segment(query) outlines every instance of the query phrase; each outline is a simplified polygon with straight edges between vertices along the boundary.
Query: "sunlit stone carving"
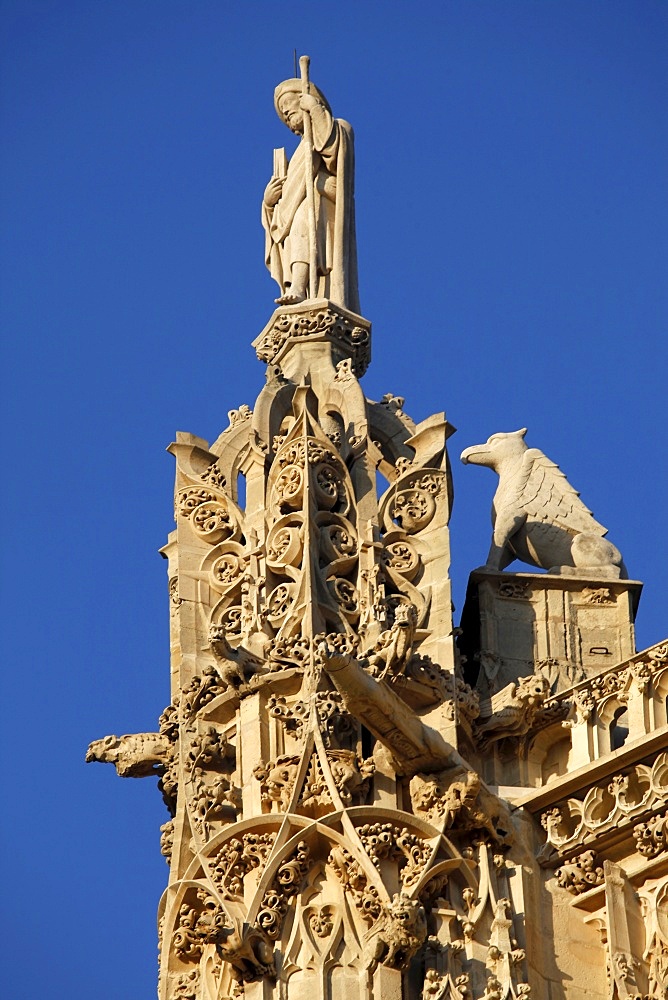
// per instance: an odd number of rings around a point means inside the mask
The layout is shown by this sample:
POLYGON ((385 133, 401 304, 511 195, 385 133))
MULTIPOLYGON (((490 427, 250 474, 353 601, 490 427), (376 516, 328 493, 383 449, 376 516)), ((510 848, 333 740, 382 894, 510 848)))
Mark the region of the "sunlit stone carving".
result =
POLYGON ((387 392, 379 403, 366 399, 358 380, 370 362, 370 323, 358 314, 352 192, 352 133, 308 82, 305 62, 302 77, 276 88, 277 111, 303 139, 289 163, 278 152, 263 206, 268 265, 281 290, 279 305, 253 344, 268 374, 253 408, 240 403, 215 443, 181 432, 169 449, 176 460, 175 527, 165 546, 171 647, 171 699, 154 732, 107 737, 90 744, 87 760, 112 763, 121 777, 156 777, 169 815, 160 829, 160 847, 171 872, 159 911, 160 1000, 599 1000, 665 997, 668 962, 667 757, 668 643, 635 653, 632 621, 640 584, 620 579, 621 557, 554 465, 523 442, 523 433, 496 436, 463 455, 500 472, 494 540, 486 569, 473 573, 460 629, 453 628, 448 528, 453 490, 446 443, 453 430, 442 412, 415 424, 404 399, 387 392), (513 554, 554 573, 503 574, 513 554), (238 496, 238 477, 245 477, 245 503, 238 496))

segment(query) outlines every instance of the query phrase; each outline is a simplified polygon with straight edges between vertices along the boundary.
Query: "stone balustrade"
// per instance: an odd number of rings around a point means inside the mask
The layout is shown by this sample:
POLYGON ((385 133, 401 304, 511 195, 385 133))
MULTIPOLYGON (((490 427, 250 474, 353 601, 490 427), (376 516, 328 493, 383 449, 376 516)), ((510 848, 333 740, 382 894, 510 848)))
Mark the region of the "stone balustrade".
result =
POLYGON ((541 717, 542 728, 531 744, 526 760, 526 783, 535 787, 547 784, 556 777, 592 763, 665 726, 668 722, 668 641, 664 641, 630 657, 608 670, 581 682, 547 701, 541 717))

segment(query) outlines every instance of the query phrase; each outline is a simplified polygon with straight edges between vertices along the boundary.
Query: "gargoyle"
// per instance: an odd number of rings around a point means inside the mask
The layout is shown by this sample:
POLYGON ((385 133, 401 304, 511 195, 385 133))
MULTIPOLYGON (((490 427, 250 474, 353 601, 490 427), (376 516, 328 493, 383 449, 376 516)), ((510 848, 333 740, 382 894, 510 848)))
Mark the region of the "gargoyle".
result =
POLYGON ((380 915, 366 935, 367 954, 366 963, 373 970, 379 963, 395 969, 406 969, 415 954, 425 941, 427 934, 427 922, 424 909, 418 900, 412 899, 402 893, 397 893, 388 905, 383 906, 380 915))
POLYGON ((261 661, 242 647, 236 649, 231 646, 226 637, 224 625, 212 624, 209 631, 209 644, 215 658, 219 674, 224 684, 237 690, 247 687, 252 677, 264 670, 263 665, 261 661))
POLYGON ((417 608, 411 603, 401 603, 396 606, 394 623, 391 628, 381 633, 372 651, 366 654, 366 660, 372 674, 379 679, 395 677, 404 674, 409 661, 412 655, 417 621, 417 608))
POLYGON ((328 636, 319 644, 317 653, 319 661, 341 695, 347 712, 362 722, 390 753, 398 773, 408 775, 427 769, 462 764, 462 759, 455 749, 446 742, 439 731, 427 725, 401 700, 390 686, 373 677, 366 668, 367 658, 357 659, 350 651, 335 644, 336 636, 328 636))
POLYGON ((134 777, 161 776, 172 759, 173 748, 166 736, 158 733, 141 733, 119 736, 111 735, 91 743, 86 754, 86 762, 106 762, 113 763, 119 776, 124 777, 134 777))
POLYGON ((516 558, 550 572, 574 575, 574 571, 587 571, 612 578, 627 577, 620 551, 603 537, 608 530, 597 522, 559 468, 538 449, 529 449, 524 440, 526 428, 514 432, 493 434, 485 444, 469 447, 461 453, 461 462, 489 467, 500 476, 492 507, 493 537, 486 564, 487 569, 500 572, 516 558))
POLYGON ((507 737, 522 737, 528 732, 549 693, 549 683, 546 678, 540 675, 530 675, 509 684, 500 691, 480 702, 480 717, 473 727, 473 733, 481 750, 492 743, 507 737))

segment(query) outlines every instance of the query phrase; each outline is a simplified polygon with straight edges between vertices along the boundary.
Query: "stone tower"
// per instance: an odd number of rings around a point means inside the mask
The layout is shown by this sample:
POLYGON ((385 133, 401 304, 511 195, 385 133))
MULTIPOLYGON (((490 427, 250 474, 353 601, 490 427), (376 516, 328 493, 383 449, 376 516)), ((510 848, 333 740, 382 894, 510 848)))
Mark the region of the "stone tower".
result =
POLYGON ((354 220, 353 134, 310 81, 304 56, 301 77, 276 87, 276 112, 302 138, 290 161, 280 149, 262 202, 267 264, 279 287, 278 306, 254 344, 267 376, 254 407, 229 411, 229 425, 212 445, 188 432, 176 435, 175 529, 163 550, 168 563, 171 640, 171 702, 160 718, 158 732, 106 738, 91 745, 87 759, 113 762, 120 776, 156 776, 170 817, 162 828, 161 848, 171 870, 159 912, 160 1000, 472 1000, 665 997, 668 968, 667 740, 668 643, 636 654, 632 627, 640 586, 628 579, 620 555, 553 463, 516 434, 501 434, 463 454, 464 461, 491 466, 499 475, 494 536, 486 567, 472 574, 460 630, 453 630, 448 525, 453 491, 446 443, 453 430, 441 412, 415 425, 396 396, 367 400, 358 381, 370 362, 371 326, 359 311, 354 220), (509 573, 504 568, 516 556, 547 572, 509 573))

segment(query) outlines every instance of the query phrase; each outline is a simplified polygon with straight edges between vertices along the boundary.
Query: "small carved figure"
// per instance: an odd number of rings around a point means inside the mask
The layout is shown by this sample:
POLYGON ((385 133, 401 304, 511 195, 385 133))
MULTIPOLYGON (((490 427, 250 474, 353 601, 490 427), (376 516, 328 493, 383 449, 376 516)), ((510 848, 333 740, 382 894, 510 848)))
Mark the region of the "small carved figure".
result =
POLYGON ((256 779, 261 782, 261 793, 263 801, 268 803, 277 802, 283 811, 287 809, 290 801, 299 764, 299 756, 281 756, 274 761, 270 761, 265 765, 258 765, 253 772, 256 779))
POLYGON ((274 105, 279 117, 301 140, 288 164, 283 150, 276 150, 274 172, 264 192, 261 221, 265 230, 265 263, 281 292, 277 302, 282 305, 302 302, 309 294, 309 265, 312 258, 309 231, 315 221, 317 276, 317 297, 324 297, 359 313, 354 205, 354 152, 352 128, 346 121, 334 119, 326 98, 318 88, 299 79, 289 79, 278 85, 274 93, 274 105), (309 203, 311 196, 307 189, 307 173, 312 179, 314 220, 309 220, 309 203), (305 132, 310 132, 311 142, 307 141, 305 132))
POLYGON ((120 736, 111 735, 91 743, 86 754, 85 762, 108 762, 113 763, 119 776, 130 777, 161 776, 173 756, 173 749, 167 737, 158 733, 142 733, 120 736))
POLYGON ((192 780, 194 788, 193 799, 193 806, 196 820, 204 824, 221 819, 228 811, 237 812, 241 805, 241 799, 240 790, 233 783, 230 778, 224 775, 216 775, 214 783, 209 784, 205 782, 207 774, 201 767, 196 767, 193 772, 192 780))
POLYGON ((481 1000, 502 1000, 505 991, 504 990, 501 982, 494 975, 488 979, 484 994, 481 996, 481 1000))
POLYGON ((444 830, 452 827, 457 816, 463 808, 465 796, 469 790, 470 784, 469 780, 454 780, 449 783, 441 780, 445 775, 435 775, 417 774, 411 778, 410 787, 411 801, 416 814, 427 818, 433 823, 442 822, 444 830))
POLYGON ((345 805, 364 802, 368 791, 369 781, 375 770, 375 765, 372 759, 361 761, 353 751, 343 750, 327 750, 327 757, 333 778, 342 800, 345 805))
POLYGON ((427 922, 424 909, 418 900, 411 899, 401 892, 394 896, 389 904, 382 907, 380 915, 371 928, 366 937, 367 949, 367 964, 374 969, 379 963, 395 969, 406 969, 414 955, 424 942, 427 935, 427 922))
POLYGON ((379 679, 396 677, 404 674, 409 661, 412 655, 417 621, 417 609, 413 603, 401 603, 396 606, 394 623, 391 628, 382 632, 373 650, 367 654, 366 659, 372 674, 379 679))
POLYGON ((532 675, 519 679, 517 683, 512 682, 501 690, 480 703, 480 720, 473 724, 474 734, 481 749, 493 742, 508 737, 522 737, 528 732, 535 717, 541 708, 549 693, 549 682, 542 675, 532 675))
POLYGON ((443 829, 472 830, 485 830, 495 842, 506 845, 512 841, 513 836, 510 812, 502 800, 490 791, 475 772, 458 768, 436 774, 415 774, 411 780, 409 788, 414 812, 436 825, 442 823, 443 829))
POLYGON ((209 631, 209 637, 210 647, 216 659, 219 674, 227 687, 238 689, 246 688, 251 678, 257 674, 263 671, 264 667, 261 661, 242 647, 234 649, 227 640, 224 625, 212 624, 209 631))
POLYGON ((608 530, 597 522, 559 468, 538 449, 529 449, 524 440, 526 427, 517 432, 493 434, 485 444, 466 448, 461 455, 462 462, 490 467, 500 476, 492 507, 493 537, 485 568, 495 571, 501 571, 516 558, 530 565, 540 567, 554 573, 588 571, 611 577, 627 577, 620 551, 603 537, 608 530))
POLYGON ((223 960, 232 965, 238 978, 243 982, 251 982, 263 979, 266 976, 275 977, 275 970, 272 945, 266 935, 258 928, 250 926, 238 918, 233 920, 232 926, 223 928, 218 941, 218 950, 223 960))
POLYGON ((233 767, 236 756, 235 747, 227 741, 219 731, 214 726, 208 726, 203 732, 194 735, 188 754, 188 760, 191 766, 202 765, 218 768, 223 767, 233 767))

